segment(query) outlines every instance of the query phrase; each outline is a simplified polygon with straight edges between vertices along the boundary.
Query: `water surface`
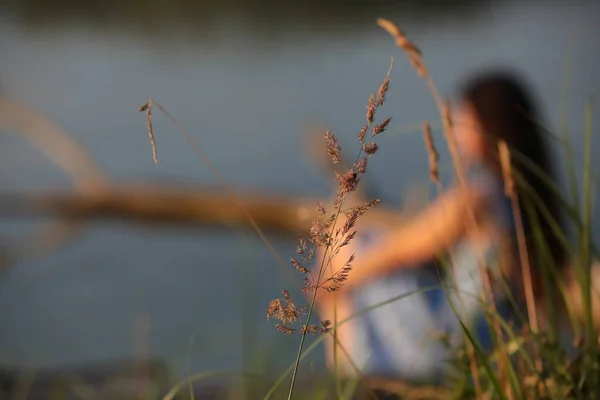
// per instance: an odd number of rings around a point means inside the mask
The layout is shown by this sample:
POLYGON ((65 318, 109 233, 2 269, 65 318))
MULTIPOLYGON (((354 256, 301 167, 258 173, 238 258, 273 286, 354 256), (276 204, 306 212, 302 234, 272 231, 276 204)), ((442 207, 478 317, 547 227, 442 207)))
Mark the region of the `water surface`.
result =
MULTIPOLYGON (((153 165, 144 117, 136 109, 151 96, 168 108, 191 133, 225 179, 233 185, 314 196, 328 194, 330 181, 310 162, 303 148, 303 135, 313 126, 327 126, 340 136, 344 149, 353 149, 356 133, 364 121, 364 106, 370 92, 378 88, 392 55, 397 59, 388 101, 380 113, 394 117, 390 131, 380 139, 381 149, 370 169, 381 192, 391 201, 398 201, 401 192, 427 180, 427 161, 419 133, 405 134, 402 127, 437 117, 430 96, 403 56, 395 49, 388 35, 356 11, 350 22, 341 19, 317 26, 300 13, 292 26, 275 25, 265 33, 238 15, 224 16, 208 28, 196 30, 174 24, 148 35, 121 23, 88 24, 78 18, 36 25, 8 12, 0 16, 0 82, 4 93, 43 112, 78 140, 112 179, 214 185, 215 178, 166 119, 156 115, 155 122, 160 163, 153 165)), ((135 320, 141 315, 150 315, 149 352, 165 358, 177 373, 185 373, 192 353, 194 370, 242 368, 243 360, 265 348, 276 351, 282 363, 292 362, 297 340, 277 334, 264 317, 267 303, 289 281, 258 238, 236 232, 225 233, 144 229, 116 223, 92 225, 81 237, 46 258, 20 263, 0 281, 0 354, 7 363, 51 365, 127 356, 136 350, 135 320)), ((581 150, 584 106, 589 95, 598 93, 600 61, 596 39, 600 3, 591 2, 500 2, 472 11, 423 18, 424 11, 391 15, 424 50, 427 63, 443 94, 452 95, 460 78, 481 66, 503 64, 518 67, 537 86, 550 128, 559 129, 564 70, 569 50, 573 56, 568 114, 576 144, 581 150)), ((31 146, 8 135, 0 136, 0 182, 3 188, 22 189, 70 185, 67 179, 31 146)), ((285 240, 274 240, 284 259, 293 254, 295 245, 285 240)), ((4 225, 3 234, 15 233, 11 225, 4 225)))

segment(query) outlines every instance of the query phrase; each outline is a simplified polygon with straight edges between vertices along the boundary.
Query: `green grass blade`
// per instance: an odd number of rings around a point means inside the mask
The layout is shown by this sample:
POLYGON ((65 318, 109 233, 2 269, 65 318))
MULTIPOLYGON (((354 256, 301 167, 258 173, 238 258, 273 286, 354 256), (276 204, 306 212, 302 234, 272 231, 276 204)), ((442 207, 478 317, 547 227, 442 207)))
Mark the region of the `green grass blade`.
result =
POLYGON ((591 268, 592 264, 591 255, 592 216, 591 173, 590 175, 591 163, 593 99, 589 99, 586 109, 584 151, 584 166, 582 174, 583 192, 582 218, 583 224, 581 235, 581 258, 582 266, 585 271, 585 279, 583 287, 584 304, 586 316, 587 334, 587 350, 591 358, 593 370, 589 375, 591 390, 596 392, 598 388, 597 359, 597 337, 594 322, 592 304, 592 281, 591 283, 592 272, 591 268))
MULTIPOLYGON (((236 375, 238 373, 230 371, 207 371, 191 375, 187 378, 180 381, 174 385, 171 389, 163 398, 163 400, 173 400, 178 393, 190 385, 190 383, 197 382, 206 379, 219 377, 236 375)), ((263 383, 267 381, 264 378, 250 374, 244 373, 239 374, 244 379, 263 383)))
POLYGON ((464 323, 458 316, 458 314, 455 309, 451 302, 450 303, 452 308, 458 320, 462 330, 465 335, 474 348, 476 355, 476 357, 482 366, 487 376, 500 399, 507 400, 497 376, 494 373, 490 364, 488 360, 481 349, 479 345, 469 330, 464 323))
POLYGON ((578 193, 579 193, 578 185, 573 154, 572 137, 568 123, 568 99, 569 95, 572 61, 572 56, 570 53, 567 57, 565 68, 565 74, 563 84, 563 92, 561 104, 561 134, 566 150, 566 165, 568 176, 570 190, 571 200, 573 204, 579 204, 580 202, 578 193))

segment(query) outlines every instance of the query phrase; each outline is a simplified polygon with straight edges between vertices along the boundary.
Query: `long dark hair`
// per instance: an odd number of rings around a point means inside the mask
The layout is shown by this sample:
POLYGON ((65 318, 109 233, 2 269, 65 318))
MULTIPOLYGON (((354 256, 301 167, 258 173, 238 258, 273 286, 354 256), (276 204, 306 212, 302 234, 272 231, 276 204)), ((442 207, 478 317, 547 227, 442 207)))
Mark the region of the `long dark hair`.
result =
POLYGON ((553 230, 546 214, 552 215, 562 232, 565 232, 560 203, 556 193, 540 175, 541 170, 546 179, 556 182, 556 177, 551 155, 534 101, 522 80, 517 74, 511 71, 488 71, 479 74, 464 84, 460 98, 469 104, 474 111, 488 143, 489 153, 484 159, 498 172, 500 168, 497 146, 499 140, 505 141, 511 151, 513 168, 523 180, 517 180, 516 185, 532 271, 534 291, 537 299, 544 295, 543 274, 551 272, 547 270, 551 262, 561 272, 566 260, 566 250, 553 230), (535 227, 539 227, 545 243, 545 249, 536 244, 534 233, 535 227), (526 198, 528 206, 534 205, 532 213, 530 207, 525 207, 526 198), (540 171, 533 171, 531 163, 540 171), (533 200, 531 191, 535 193, 533 200))

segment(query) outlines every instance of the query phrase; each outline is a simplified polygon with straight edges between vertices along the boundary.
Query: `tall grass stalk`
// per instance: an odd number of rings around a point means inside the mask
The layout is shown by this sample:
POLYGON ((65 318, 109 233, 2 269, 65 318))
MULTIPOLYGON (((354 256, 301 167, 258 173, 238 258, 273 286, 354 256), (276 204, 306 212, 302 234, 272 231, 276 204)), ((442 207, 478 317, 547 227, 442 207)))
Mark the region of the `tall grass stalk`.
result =
MULTIPOLYGON (((344 206, 348 195, 356 191, 362 175, 366 173, 369 157, 377 152, 378 147, 375 142, 366 140, 366 134, 370 131, 372 138, 385 131, 391 119, 387 118, 378 124, 374 124, 376 111, 384 102, 388 90, 393 62, 392 58, 389 70, 377 93, 371 94, 366 109, 366 123, 360 130, 358 134, 360 149, 352 165, 345 165, 341 157, 341 148, 332 132, 325 132, 325 142, 333 163, 343 165, 346 173, 336 173, 338 184, 337 192, 333 205, 333 211, 328 218, 326 208, 321 204, 317 205, 318 218, 313 224, 309 239, 311 246, 300 235, 297 250, 301 260, 292 257, 291 262, 295 269, 305 275, 305 283, 302 289, 303 293, 311 294, 306 315, 304 311, 306 307, 297 307, 288 291, 283 289, 283 298, 271 301, 267 313, 267 319, 273 318, 280 321, 276 328, 285 333, 299 332, 301 336, 288 393, 288 400, 292 400, 307 333, 331 333, 331 321, 321 321, 321 327, 311 321, 316 306, 317 296, 320 290, 331 293, 336 292, 344 283, 350 271, 354 258, 353 253, 349 258, 338 270, 334 270, 332 262, 335 256, 354 239, 356 232, 354 228, 357 220, 372 207, 378 204, 380 200, 370 201, 345 211, 344 206), (315 268, 311 268, 311 263, 317 249, 323 249, 320 261, 315 268), (343 213, 346 218, 342 226, 340 217, 343 213), (300 323, 300 329, 291 326, 298 322, 300 323)), ((334 331, 334 350, 337 345, 337 338, 334 331)), ((338 380, 336 360, 336 380, 338 380)), ((337 390, 341 395, 341 386, 337 390)), ((337 350, 334 355, 337 361, 337 350)), ((334 314, 336 306, 334 302, 334 314)))
MULTIPOLYGON (((524 224, 518 196, 513 178, 513 171, 510 151, 506 143, 501 141, 499 144, 499 151, 506 189, 506 195, 510 198, 515 226, 516 235, 523 280, 528 316, 529 325, 534 334, 538 334, 538 321, 536 309, 536 302, 534 296, 530 261, 526 242, 524 224)), ((536 366, 538 371, 542 372, 542 365, 540 357, 536 357, 536 366)))
MULTIPOLYGON (((306 318, 305 326, 310 326, 311 318, 315 307, 318 292, 322 285, 322 280, 326 271, 331 264, 333 258, 341 246, 337 243, 328 241, 323 254, 319 269, 317 278, 314 287, 306 318), (339 247, 336 248, 336 243, 339 247)), ((301 338, 295 363, 288 395, 288 400, 291 400, 293 395, 303 349, 306 337, 308 333, 308 329, 303 329, 301 333, 301 338)), ((338 221, 345 201, 345 194, 339 197, 339 202, 335 212, 332 225, 328 235, 329 238, 335 238, 335 230, 338 225, 338 221)), ((364 144, 364 139, 361 148, 357 157, 357 161, 363 152, 364 144)), ((333 347, 337 348, 337 342, 333 347)), ((335 356, 337 359, 337 350, 335 356)), ((336 275, 333 273, 332 277, 336 275)))

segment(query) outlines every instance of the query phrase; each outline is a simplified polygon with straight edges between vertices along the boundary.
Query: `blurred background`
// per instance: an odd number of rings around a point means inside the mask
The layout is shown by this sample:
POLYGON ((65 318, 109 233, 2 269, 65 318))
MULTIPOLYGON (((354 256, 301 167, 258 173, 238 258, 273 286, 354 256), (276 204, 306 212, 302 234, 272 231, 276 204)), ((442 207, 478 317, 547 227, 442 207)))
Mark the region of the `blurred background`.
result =
MULTIPOLYGON (((563 123, 562 103, 568 100, 567 117, 578 155, 582 152, 585 103, 600 90, 599 1, 471 0, 376 1, 310 0, 147 1, 135 0, 1 0, 0 5, 0 96, 28 105, 55 123, 86 149, 110 180, 123 185, 136 182, 189 187, 218 186, 217 180, 172 124, 155 109, 154 119, 159 163, 154 166, 144 116, 136 110, 151 97, 167 108, 189 132, 226 181, 236 189, 263 191, 301 198, 328 197, 332 192, 331 174, 324 172, 306 150, 306 136, 327 127, 339 136, 343 149, 354 155, 368 97, 381 83, 392 55, 396 59, 388 100, 378 115, 394 117, 389 129, 380 139, 381 150, 371 164, 372 183, 389 206, 401 205, 411 191, 427 186, 427 158, 418 127, 423 120, 438 121, 430 94, 385 31, 375 25, 377 16, 395 21, 421 49, 443 96, 452 96, 465 75, 482 67, 504 65, 518 68, 537 90, 548 128, 558 133, 563 123), (564 96, 567 69, 570 77, 568 96, 564 96)), ((164 360, 175 377, 193 371, 280 368, 293 362, 299 340, 277 332, 265 318, 267 303, 292 283, 257 235, 234 229, 219 230, 135 225, 125 221, 89 223, 77 237, 41 257, 11 260, 0 276, 0 362, 8 367, 49 367, 127 358, 143 353, 164 360)), ((72 187, 69 178, 31 143, 0 123, 0 193, 31 191, 72 187)), ((0 245, 9 252, 13 241, 34 228, 37 220, 8 218, 4 213, 0 223, 0 245)), ((295 254, 295 237, 266 232, 284 261, 295 254)), ((323 364, 320 351, 311 358, 317 369, 323 364)), ((594 145, 593 156, 600 156, 599 143, 594 145)))

